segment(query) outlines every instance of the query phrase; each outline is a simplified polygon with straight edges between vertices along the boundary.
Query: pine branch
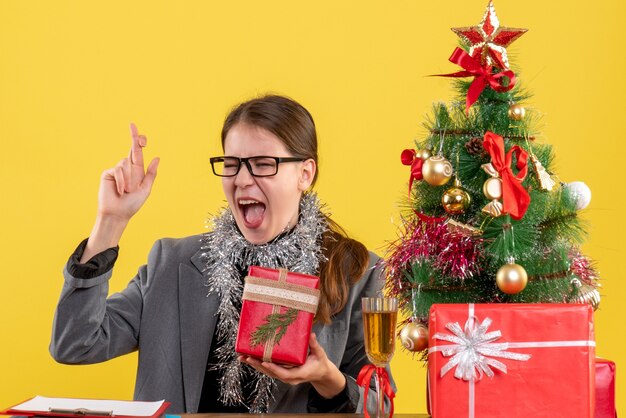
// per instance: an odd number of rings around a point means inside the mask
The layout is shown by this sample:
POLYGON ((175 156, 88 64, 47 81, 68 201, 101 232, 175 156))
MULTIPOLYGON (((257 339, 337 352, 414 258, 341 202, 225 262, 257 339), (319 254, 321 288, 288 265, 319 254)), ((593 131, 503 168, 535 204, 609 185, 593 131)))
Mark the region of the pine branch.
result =
POLYGON ((565 223, 572 222, 577 219, 578 213, 572 212, 563 214, 558 217, 547 219, 539 224, 539 227, 547 229, 553 227, 559 223, 565 223))
MULTIPOLYGON (((430 132, 433 136, 434 135, 459 136, 463 137, 476 136, 481 136, 485 133, 477 130, 471 129, 458 129, 447 131, 439 129, 431 129, 430 132)), ((534 136, 519 135, 513 134, 515 135, 505 135, 504 138, 508 140, 519 141, 523 142, 527 140, 531 141, 535 141, 536 137, 534 136)))
POLYGON ((554 204, 549 206, 549 211, 544 219, 538 224, 538 228, 541 233, 541 240, 548 244, 558 239, 567 239, 575 243, 583 243, 587 235, 586 226, 586 222, 579 217, 575 205, 575 198, 569 193, 564 193, 562 188, 554 197, 554 204))
POLYGON ((251 343, 252 347, 268 342, 271 338, 275 336, 274 340, 276 345, 278 344, 286 332, 288 326, 292 324, 295 320, 297 318, 298 310, 294 308, 290 308, 286 312, 267 315, 265 319, 266 323, 259 326, 251 335, 251 343))

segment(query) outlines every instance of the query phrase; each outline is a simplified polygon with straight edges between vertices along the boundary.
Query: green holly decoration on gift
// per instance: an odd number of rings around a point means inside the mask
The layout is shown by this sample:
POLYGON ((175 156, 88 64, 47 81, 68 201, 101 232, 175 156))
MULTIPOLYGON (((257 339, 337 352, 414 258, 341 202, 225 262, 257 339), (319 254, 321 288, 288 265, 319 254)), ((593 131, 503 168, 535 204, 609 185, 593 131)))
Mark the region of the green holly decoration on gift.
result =
POLYGON ((274 337, 274 344, 278 344, 286 332, 288 326, 292 324, 295 320, 297 318, 298 310, 294 308, 291 308, 283 313, 278 313, 270 314, 265 317, 265 323, 259 326, 251 335, 251 344, 253 348, 260 344, 264 344, 274 337))

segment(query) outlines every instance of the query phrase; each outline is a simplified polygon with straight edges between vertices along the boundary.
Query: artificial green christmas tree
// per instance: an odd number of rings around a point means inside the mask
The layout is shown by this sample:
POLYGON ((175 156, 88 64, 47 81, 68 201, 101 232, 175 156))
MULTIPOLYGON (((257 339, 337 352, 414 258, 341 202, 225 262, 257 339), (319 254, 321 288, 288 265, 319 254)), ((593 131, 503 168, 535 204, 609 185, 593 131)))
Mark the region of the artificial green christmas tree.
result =
POLYGON ((425 125, 428 135, 402 154, 402 163, 410 167, 409 194, 400 238, 390 246, 384 264, 390 294, 398 297, 408 319, 401 333, 402 343, 408 350, 425 353, 428 343, 428 313, 433 303, 589 303, 597 308, 600 299, 598 278, 590 260, 581 254, 580 247, 586 236, 586 226, 578 212, 589 204, 590 190, 581 182, 563 183, 553 171, 554 154, 551 145, 536 140, 539 114, 527 105, 530 95, 524 90, 509 63, 506 48, 527 30, 502 27, 490 1, 482 20, 478 26, 452 29, 461 37, 462 47, 455 50, 449 60, 462 67, 461 71, 441 76, 450 77, 458 93, 457 99, 450 104, 436 103, 425 125))

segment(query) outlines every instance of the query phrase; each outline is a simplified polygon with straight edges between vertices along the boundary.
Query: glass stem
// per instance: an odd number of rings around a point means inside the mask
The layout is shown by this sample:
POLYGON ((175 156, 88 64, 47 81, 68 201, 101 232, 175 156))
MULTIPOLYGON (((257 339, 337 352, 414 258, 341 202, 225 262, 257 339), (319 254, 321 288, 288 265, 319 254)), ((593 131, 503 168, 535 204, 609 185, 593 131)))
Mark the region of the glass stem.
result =
POLYGON ((376 418, 384 418, 384 395, 382 392, 382 388, 381 377, 379 371, 381 368, 377 366, 377 370, 375 374, 376 378, 375 379, 375 384, 378 398, 377 407, 376 418))

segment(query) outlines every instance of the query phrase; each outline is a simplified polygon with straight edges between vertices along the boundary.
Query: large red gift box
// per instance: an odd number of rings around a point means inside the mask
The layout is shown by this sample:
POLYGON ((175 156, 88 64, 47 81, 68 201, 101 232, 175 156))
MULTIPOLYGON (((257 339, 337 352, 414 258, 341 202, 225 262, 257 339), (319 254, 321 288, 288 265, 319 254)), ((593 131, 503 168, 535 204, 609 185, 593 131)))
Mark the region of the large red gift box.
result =
POLYGON ((592 308, 587 304, 440 304, 431 306, 429 325, 430 334, 428 362, 428 376, 430 388, 430 407, 434 418, 488 417, 525 418, 593 418, 595 391, 595 347, 592 308))
POLYGON ((288 365, 303 365, 308 354, 308 346, 313 320, 319 300, 319 277, 299 273, 289 272, 285 269, 274 269, 255 266, 251 266, 245 281, 242 306, 235 350, 239 353, 267 361, 288 365))
POLYGON ((596 358, 596 397, 595 418, 613 418, 617 417, 615 401, 615 374, 616 372, 615 363, 612 361, 599 358, 596 358))

